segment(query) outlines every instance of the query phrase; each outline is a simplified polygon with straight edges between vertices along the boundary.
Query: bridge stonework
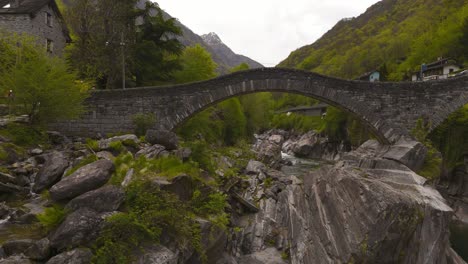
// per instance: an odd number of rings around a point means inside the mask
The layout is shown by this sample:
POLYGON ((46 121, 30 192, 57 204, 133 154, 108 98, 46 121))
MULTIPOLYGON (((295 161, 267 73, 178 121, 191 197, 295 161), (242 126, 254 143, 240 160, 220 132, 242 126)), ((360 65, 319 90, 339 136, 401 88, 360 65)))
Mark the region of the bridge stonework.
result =
POLYGON ((317 99, 353 114, 360 119, 373 131, 380 141, 387 144, 396 142, 401 136, 407 136, 421 117, 434 128, 446 119, 448 115, 468 103, 468 76, 433 82, 386 82, 374 83, 333 78, 306 71, 276 68, 264 68, 239 72, 202 82, 162 87, 148 87, 120 90, 106 90, 93 92, 86 102, 89 110, 81 119, 53 124, 52 128, 68 135, 93 136, 109 133, 133 131, 133 115, 140 113, 154 113, 158 122, 158 126, 172 130, 197 113, 212 105, 232 97, 257 92, 282 92, 299 94, 317 99))

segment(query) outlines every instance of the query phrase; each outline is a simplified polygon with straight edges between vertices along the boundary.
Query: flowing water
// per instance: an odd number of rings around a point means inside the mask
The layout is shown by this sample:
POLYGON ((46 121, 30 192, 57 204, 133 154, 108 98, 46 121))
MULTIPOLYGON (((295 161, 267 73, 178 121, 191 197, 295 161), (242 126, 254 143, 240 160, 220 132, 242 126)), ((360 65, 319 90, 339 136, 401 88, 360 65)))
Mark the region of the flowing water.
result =
POLYGON ((281 171, 287 175, 293 175, 300 178, 307 174, 311 171, 316 169, 320 167, 320 165, 324 163, 324 161, 307 159, 299 158, 282 152, 281 155, 282 155, 282 159, 288 162, 290 162, 291 165, 286 166, 282 166, 281 171))

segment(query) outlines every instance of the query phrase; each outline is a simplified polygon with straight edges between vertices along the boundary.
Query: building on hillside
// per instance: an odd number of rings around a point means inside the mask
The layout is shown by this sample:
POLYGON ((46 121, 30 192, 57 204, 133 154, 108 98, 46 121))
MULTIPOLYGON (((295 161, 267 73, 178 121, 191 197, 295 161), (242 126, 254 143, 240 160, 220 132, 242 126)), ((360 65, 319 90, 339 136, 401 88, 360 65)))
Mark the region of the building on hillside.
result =
POLYGON ((362 76, 361 76, 355 79, 356 80, 366 81, 373 82, 379 82, 380 80, 380 72, 376 70, 363 74, 362 76))
POLYGON ((55 1, 56 0, 0 0, 0 28, 12 32, 21 33, 25 33, 36 37, 40 45, 43 45, 46 51, 53 55, 61 55, 67 43, 71 43, 71 38, 67 27, 63 20, 62 15, 55 1))
POLYGON ((448 58, 438 58, 438 60, 434 62, 427 64, 422 64, 420 71, 416 72, 412 74, 412 81, 422 81, 437 80, 446 79, 450 77, 455 75, 457 71, 459 71, 462 67, 455 60, 448 58))

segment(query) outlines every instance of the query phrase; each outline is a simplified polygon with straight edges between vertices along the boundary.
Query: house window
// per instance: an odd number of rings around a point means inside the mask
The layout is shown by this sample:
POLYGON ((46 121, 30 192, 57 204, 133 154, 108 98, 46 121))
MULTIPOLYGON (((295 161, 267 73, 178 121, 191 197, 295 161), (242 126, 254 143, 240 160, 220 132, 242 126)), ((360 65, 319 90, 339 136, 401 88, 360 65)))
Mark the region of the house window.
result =
POLYGON ((52 15, 50 13, 46 12, 45 15, 45 21, 47 26, 52 27, 52 15))
POLYGON ((52 53, 53 51, 53 47, 54 49, 53 45, 53 41, 49 39, 46 39, 46 48, 47 52, 48 52, 52 53))
POLYGON ((454 71, 453 67, 452 69, 451 67, 449 70, 449 73, 453 73, 454 71))

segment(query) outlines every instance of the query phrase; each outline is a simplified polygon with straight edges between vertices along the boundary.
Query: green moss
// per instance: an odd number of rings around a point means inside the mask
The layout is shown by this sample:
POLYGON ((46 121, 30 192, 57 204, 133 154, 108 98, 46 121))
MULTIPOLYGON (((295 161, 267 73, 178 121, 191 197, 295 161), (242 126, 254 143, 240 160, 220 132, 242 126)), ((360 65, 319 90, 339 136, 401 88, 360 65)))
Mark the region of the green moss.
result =
POLYGON ((54 205, 54 206, 46 208, 44 212, 41 214, 37 214, 37 218, 42 225, 48 230, 50 230, 58 226, 65 218, 68 212, 62 207, 58 205, 54 205))
POLYGON ((272 186, 273 180, 272 178, 268 177, 266 179, 265 177, 264 183, 264 187, 266 188, 270 188, 272 186))
POLYGON ((65 177, 70 175, 77 171, 78 169, 84 166, 92 163, 100 159, 94 154, 91 154, 82 159, 78 164, 66 172, 64 176, 66 176, 65 177))
POLYGON ((10 162, 15 162, 24 159, 27 155, 27 151, 23 148, 15 144, 11 143, 0 143, 0 164, 2 160, 3 161, 10 162))

